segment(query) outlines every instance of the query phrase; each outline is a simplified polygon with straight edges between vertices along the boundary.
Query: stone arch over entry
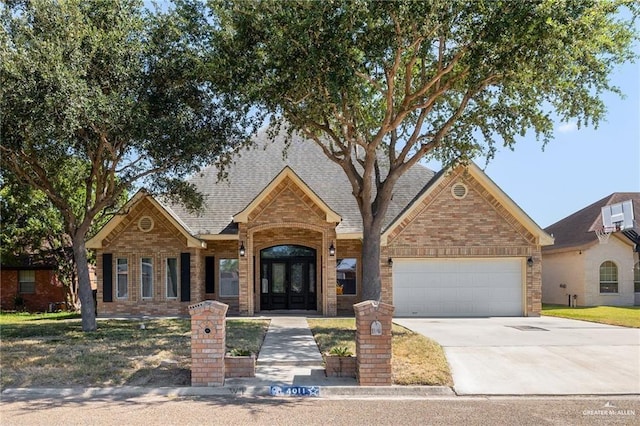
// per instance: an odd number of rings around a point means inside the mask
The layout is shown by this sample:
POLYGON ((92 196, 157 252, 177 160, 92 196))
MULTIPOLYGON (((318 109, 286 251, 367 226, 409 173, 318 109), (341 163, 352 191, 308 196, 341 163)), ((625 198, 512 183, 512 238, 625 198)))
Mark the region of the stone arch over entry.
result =
MULTIPOLYGON (((252 290, 253 296, 251 302, 256 312, 262 310, 262 269, 260 257, 261 250, 274 246, 285 245, 296 245, 315 250, 316 254, 315 261, 315 269, 316 287, 315 296, 316 310, 326 316, 335 316, 337 312, 337 301, 335 289, 336 277, 336 260, 334 256, 329 256, 329 247, 336 240, 335 224, 326 226, 304 223, 290 223, 276 223, 248 226, 244 232, 246 236, 247 257, 253 261, 247 262, 247 276, 253 278, 249 281, 254 282, 252 290)), ((242 235, 244 229, 240 229, 242 235)))

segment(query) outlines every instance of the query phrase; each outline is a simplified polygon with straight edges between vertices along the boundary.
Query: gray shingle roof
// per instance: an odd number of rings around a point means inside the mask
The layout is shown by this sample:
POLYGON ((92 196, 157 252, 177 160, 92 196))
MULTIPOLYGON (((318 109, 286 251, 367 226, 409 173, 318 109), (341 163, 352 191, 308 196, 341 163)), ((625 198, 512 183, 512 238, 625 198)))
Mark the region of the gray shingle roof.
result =
POLYGON ((633 200, 633 208, 636 219, 640 213, 640 193, 636 192, 617 192, 603 198, 551 225, 545 229, 546 232, 553 235, 555 239, 554 245, 544 248, 547 250, 555 250, 563 248, 583 246, 597 241, 595 230, 602 227, 601 207, 629 200, 633 200))
MULTIPOLYGON (((232 217, 243 210, 287 165, 334 211, 342 217, 342 221, 337 228, 337 233, 353 233, 362 232, 362 221, 356 201, 352 193, 352 188, 343 170, 336 164, 329 160, 315 143, 295 135, 287 152, 286 158, 282 155, 285 144, 283 135, 271 140, 265 128, 255 138, 256 148, 241 152, 227 169, 228 174, 226 180, 218 181, 218 168, 214 166, 207 167, 200 173, 189 180, 204 194, 206 206, 203 212, 199 215, 191 213, 179 205, 171 205, 172 210, 195 235, 230 233, 236 233, 237 227, 232 222, 232 217)), ((434 176, 434 172, 420 165, 416 165, 401 177, 397 183, 385 220, 385 227, 404 209, 434 176)))

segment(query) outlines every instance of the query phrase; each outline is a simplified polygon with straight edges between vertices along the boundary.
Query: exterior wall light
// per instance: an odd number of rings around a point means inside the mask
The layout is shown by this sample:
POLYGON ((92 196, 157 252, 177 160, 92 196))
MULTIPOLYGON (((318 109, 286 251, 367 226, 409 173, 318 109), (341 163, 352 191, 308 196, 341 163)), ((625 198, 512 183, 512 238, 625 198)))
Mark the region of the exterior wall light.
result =
POLYGON ((532 267, 534 263, 533 259, 534 258, 530 257, 527 259, 527 263, 528 267, 532 267))
POLYGON ((242 241, 239 249, 239 253, 241 257, 244 257, 246 253, 246 248, 245 250, 244 242, 242 241))
POLYGON ((331 256, 335 256, 335 254, 336 250, 333 242, 332 240, 330 247, 329 245, 329 255, 331 256))
POLYGON ((390 256, 388 259, 388 266, 391 267, 393 266, 393 260, 390 256))

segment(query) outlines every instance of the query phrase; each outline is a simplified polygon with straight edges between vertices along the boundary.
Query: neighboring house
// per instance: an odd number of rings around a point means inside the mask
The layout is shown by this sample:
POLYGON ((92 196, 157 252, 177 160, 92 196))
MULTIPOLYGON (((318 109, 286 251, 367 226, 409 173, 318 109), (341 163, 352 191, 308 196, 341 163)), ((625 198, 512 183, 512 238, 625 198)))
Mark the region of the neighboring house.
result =
MULTIPOLYGON (((255 138, 260 148, 246 151, 229 166, 227 180, 217 181, 218 170, 212 166, 190 180, 205 196, 206 208, 198 215, 178 205, 170 205, 140 190, 109 223, 86 243, 97 252, 98 312, 105 315, 185 315, 189 304, 212 298, 230 305, 229 312, 244 315, 276 310, 306 310, 329 316, 353 313, 352 305, 362 300, 361 217, 349 182, 340 167, 326 158, 316 145, 295 136, 283 159, 284 141, 280 138, 268 143, 265 131, 255 138)), ((436 173, 418 165, 413 167, 397 183, 381 237, 382 301, 395 304, 397 316, 538 316, 541 308, 541 247, 552 243, 552 238, 542 230, 473 163, 436 173)))
POLYGON ((640 265, 634 242, 622 232, 613 232, 605 245, 600 243, 595 231, 603 227, 601 207, 631 200, 636 217, 640 212, 640 193, 614 193, 576 212, 545 229, 546 232, 554 235, 555 245, 543 248, 543 303, 570 305, 575 298, 575 305, 582 306, 612 305, 619 306, 640 305, 640 265))
POLYGON ((64 288, 57 278, 57 266, 50 261, 39 261, 27 256, 10 263, 2 265, 0 275, 0 305, 3 310, 24 310, 32 312, 44 312, 62 307, 65 300, 64 288))

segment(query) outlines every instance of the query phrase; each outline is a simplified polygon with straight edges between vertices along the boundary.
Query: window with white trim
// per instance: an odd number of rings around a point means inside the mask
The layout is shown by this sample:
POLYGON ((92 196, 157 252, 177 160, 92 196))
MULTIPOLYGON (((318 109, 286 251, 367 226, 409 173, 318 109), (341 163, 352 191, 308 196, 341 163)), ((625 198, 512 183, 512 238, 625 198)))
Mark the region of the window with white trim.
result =
POLYGON ((119 299, 126 299, 128 296, 128 258, 116 258, 116 268, 117 272, 116 277, 116 297, 119 299))
POLYGON ((35 294, 35 270, 19 270, 19 294, 35 294))
POLYGON ((618 293, 618 270, 617 266, 614 262, 610 261, 604 261, 600 266, 599 274, 600 276, 600 293, 618 293))
POLYGON ((150 257, 141 257, 141 269, 140 267, 141 274, 141 297, 144 299, 151 299, 153 296, 153 259, 150 257))
POLYGON ((238 259, 219 259, 219 280, 220 286, 219 293, 221 297, 235 297, 239 295, 239 286, 238 259))
POLYGON ((177 299, 178 295, 178 258, 166 258, 166 299, 177 299))

